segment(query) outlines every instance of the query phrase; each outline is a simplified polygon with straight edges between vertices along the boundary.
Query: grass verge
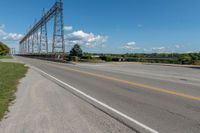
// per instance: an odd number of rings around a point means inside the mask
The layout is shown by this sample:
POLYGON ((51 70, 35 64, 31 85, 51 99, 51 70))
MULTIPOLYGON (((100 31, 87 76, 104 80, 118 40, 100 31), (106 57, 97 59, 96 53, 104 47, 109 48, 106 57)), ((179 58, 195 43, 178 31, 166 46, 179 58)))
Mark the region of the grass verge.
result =
POLYGON ((19 80, 26 75, 24 74, 26 73, 28 68, 23 65, 24 64, 12 63, 8 63, 0 62, 0 121, 4 116, 7 111, 8 111, 8 107, 11 102, 15 99, 15 94, 19 80))
POLYGON ((0 56, 0 59, 12 59, 12 56, 0 56))

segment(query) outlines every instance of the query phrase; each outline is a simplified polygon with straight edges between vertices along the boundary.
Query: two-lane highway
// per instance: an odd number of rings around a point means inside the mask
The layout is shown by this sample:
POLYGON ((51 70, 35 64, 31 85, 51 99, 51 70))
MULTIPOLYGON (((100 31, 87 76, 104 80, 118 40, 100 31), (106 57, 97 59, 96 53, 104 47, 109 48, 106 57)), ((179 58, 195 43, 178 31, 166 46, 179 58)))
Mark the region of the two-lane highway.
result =
MULTIPOLYGON (((85 64, 75 65, 58 63, 34 59, 20 57, 16 57, 17 59, 37 68, 61 81, 76 88, 87 95, 92 97, 125 115, 137 121, 135 123, 128 120, 126 122, 126 117, 121 116, 109 109, 102 109, 111 116, 123 121, 126 124, 136 130, 143 131, 144 125, 153 130, 163 133, 200 133, 200 84, 200 77, 198 80, 200 70, 195 70, 188 68, 181 68, 158 66, 151 66, 140 64, 101 64, 101 66, 85 64), (189 71, 190 72, 185 74, 181 72, 189 71), (157 69, 158 73, 155 73, 157 69)), ((91 103, 97 106, 101 106, 93 101, 91 103)), ((146 131, 152 132, 147 129, 146 131)))

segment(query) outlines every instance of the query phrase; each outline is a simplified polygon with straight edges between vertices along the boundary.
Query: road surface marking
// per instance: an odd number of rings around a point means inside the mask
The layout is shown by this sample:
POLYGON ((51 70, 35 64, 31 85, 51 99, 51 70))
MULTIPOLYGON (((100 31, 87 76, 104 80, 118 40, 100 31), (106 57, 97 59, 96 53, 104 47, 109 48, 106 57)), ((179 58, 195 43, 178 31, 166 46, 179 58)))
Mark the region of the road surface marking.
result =
POLYGON ((181 97, 182 97, 193 100, 200 101, 200 97, 190 95, 186 94, 173 91, 172 91, 165 89, 154 87, 142 84, 129 81, 116 78, 102 75, 89 72, 79 70, 70 68, 68 67, 63 67, 51 64, 46 64, 52 66, 59 68, 63 68, 63 69, 72 71, 80 73, 87 75, 93 76, 101 78, 110 80, 119 82, 135 86, 145 88, 143 89, 147 89, 161 92, 169 94, 174 95, 181 97))
POLYGON ((40 72, 51 78, 64 85, 68 87, 74 91, 84 96, 90 100, 98 104, 111 111, 128 120, 143 128, 148 131, 152 133, 159 133, 159 132, 147 126, 140 122, 125 114, 119 111, 104 103, 85 93, 66 83, 47 73, 36 67, 32 66, 31 67, 40 72))

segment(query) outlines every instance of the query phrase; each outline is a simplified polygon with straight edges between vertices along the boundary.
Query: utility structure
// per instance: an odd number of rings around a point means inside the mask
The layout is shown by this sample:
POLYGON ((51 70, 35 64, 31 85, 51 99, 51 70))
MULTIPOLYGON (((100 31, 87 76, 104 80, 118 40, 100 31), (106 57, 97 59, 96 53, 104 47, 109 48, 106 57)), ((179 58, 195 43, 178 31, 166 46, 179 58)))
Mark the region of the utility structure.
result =
POLYGON ((23 56, 30 55, 38 55, 38 56, 47 54, 52 55, 58 55, 59 58, 64 57, 65 50, 64 33, 64 28, 63 9, 63 4, 62 0, 56 0, 56 1, 52 8, 48 11, 47 12, 43 11, 43 14, 41 18, 27 33, 21 40, 19 45, 19 49, 20 55, 25 55, 23 56), (51 19, 55 19, 54 20, 53 37, 52 46, 51 45, 52 51, 49 50, 48 38, 47 25, 47 24, 51 19))
POLYGON ((16 53, 16 52, 15 48, 10 48, 10 53, 11 55, 15 55, 16 53))

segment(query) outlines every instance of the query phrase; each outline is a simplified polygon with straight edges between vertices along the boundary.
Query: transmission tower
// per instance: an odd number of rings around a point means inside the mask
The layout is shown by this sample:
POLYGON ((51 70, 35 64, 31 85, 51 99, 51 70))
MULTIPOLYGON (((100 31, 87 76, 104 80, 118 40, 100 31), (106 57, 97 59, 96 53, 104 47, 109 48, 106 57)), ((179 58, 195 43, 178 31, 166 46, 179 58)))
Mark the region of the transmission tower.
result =
POLYGON ((43 19, 44 23, 41 25, 40 34, 40 51, 38 52, 43 53, 48 53, 48 46, 47 31, 47 25, 45 21, 46 21, 44 15, 45 17, 45 11, 43 8, 43 17, 44 21, 43 19))
POLYGON ((61 55, 64 55, 65 50, 64 35, 64 28, 63 9, 63 2, 60 0, 56 0, 56 2, 47 12, 43 12, 42 18, 32 27, 22 39, 20 42, 20 51, 25 51, 20 53, 25 54, 37 54, 40 56, 39 52, 40 53, 44 53, 47 54, 48 52, 48 43, 47 28, 47 24, 53 17, 54 21, 53 34, 52 53, 54 55, 59 55, 58 58, 61 55), (30 51, 30 44, 31 42, 31 47, 32 49, 30 51), (34 47, 37 47, 37 51, 35 50, 36 48, 34 47), (30 39, 31 37, 31 41, 30 43, 30 39))
POLYGON ((39 45, 39 39, 38 32, 35 32, 33 35, 32 41, 33 43, 33 52, 31 53, 38 53, 39 49, 38 47, 39 45))
POLYGON ((53 43, 52 52, 55 53, 63 53, 65 52, 64 37, 64 26, 63 22, 64 24, 63 19, 63 4, 61 0, 57 0, 55 7, 56 5, 56 9, 54 19, 54 28, 53 39, 53 43))
POLYGON ((28 37, 27 44, 26 51, 27 49, 26 54, 29 54, 30 48, 30 39, 28 37))

